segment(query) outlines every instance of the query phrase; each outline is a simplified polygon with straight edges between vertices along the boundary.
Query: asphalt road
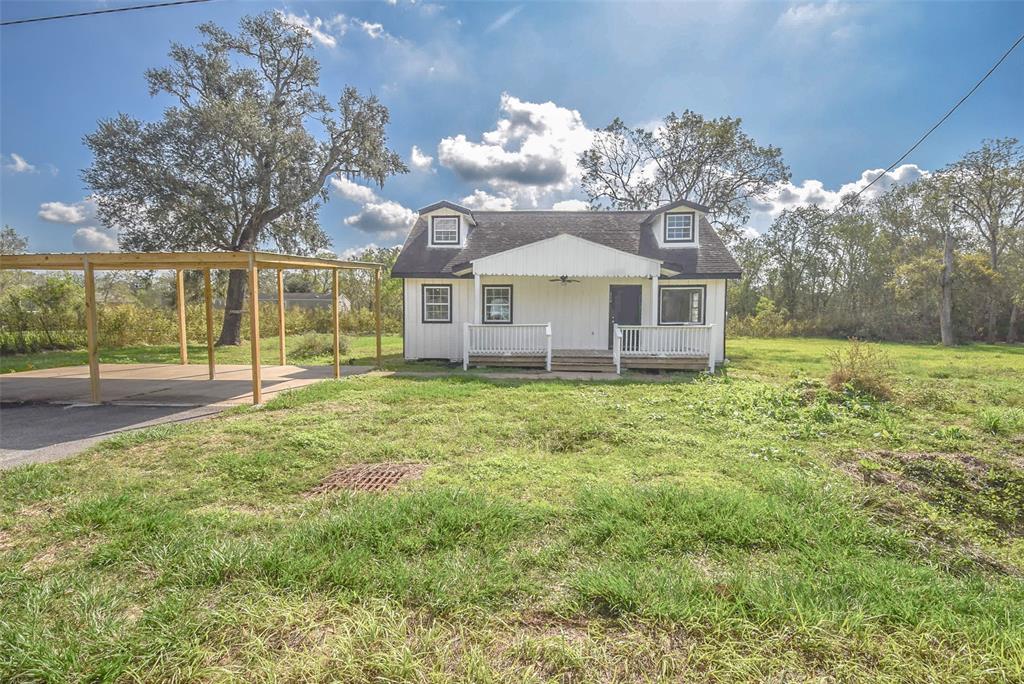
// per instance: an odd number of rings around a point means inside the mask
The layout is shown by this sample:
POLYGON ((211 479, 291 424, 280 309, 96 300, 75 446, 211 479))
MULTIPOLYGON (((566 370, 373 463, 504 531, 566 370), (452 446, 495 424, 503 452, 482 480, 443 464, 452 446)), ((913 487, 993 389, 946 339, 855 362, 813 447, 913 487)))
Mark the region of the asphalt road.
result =
POLYGON ((35 403, 15 404, 0 404, 0 470, 27 464, 54 461, 73 456, 94 444, 117 433, 165 423, 191 421, 217 414, 224 410, 225 406, 203 406, 197 407, 109 404, 94 405, 76 404, 67 405, 35 403))

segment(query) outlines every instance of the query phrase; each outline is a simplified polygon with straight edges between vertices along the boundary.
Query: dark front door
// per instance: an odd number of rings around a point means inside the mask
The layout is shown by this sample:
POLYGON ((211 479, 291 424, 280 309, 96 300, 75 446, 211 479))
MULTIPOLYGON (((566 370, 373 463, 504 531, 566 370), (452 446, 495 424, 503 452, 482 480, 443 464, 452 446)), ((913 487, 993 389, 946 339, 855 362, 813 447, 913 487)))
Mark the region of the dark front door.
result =
POLYGON ((641 325, 641 307, 642 285, 609 285, 609 349, 613 347, 614 339, 613 326, 617 324, 622 325, 641 325))

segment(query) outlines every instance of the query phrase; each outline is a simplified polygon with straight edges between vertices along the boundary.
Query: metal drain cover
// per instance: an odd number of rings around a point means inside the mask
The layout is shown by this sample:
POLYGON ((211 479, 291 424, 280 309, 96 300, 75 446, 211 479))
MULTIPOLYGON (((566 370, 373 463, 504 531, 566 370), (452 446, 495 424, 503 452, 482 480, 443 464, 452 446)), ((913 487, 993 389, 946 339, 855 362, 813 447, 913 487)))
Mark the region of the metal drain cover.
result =
POLYGON ((341 490, 380 492, 389 490, 404 481, 418 479, 426 467, 423 463, 380 463, 356 464, 336 471, 328 476, 319 484, 310 490, 307 494, 320 494, 341 490))

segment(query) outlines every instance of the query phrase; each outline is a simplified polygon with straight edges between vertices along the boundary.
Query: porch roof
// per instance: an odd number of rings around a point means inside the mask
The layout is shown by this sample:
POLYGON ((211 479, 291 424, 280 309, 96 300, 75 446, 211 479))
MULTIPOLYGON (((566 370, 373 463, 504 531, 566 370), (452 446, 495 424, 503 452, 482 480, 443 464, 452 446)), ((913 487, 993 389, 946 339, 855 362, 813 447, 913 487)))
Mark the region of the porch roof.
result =
POLYGON ((632 254, 573 235, 560 234, 549 238, 473 260, 464 271, 476 275, 602 277, 645 277, 658 276, 662 271, 661 261, 632 254))

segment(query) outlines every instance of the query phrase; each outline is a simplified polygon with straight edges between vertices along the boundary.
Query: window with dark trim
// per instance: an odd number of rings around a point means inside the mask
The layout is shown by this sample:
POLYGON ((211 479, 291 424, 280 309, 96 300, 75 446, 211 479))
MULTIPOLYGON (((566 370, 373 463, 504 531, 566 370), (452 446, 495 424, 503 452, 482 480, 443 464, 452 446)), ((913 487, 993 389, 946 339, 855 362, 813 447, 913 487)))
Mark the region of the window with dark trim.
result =
POLYGON ((659 325, 674 325, 705 324, 706 286, 663 286, 659 288, 659 325))
POLYGON ((663 241, 667 243, 672 242, 695 242, 695 212, 667 212, 664 216, 664 234, 663 241))
POLYGON ((513 320, 513 289, 511 285, 484 285, 483 290, 483 314, 482 319, 483 323, 500 324, 511 324, 513 320))
POLYGON ((452 285, 422 285, 422 323, 452 323, 452 285))
POLYGON ((431 226, 430 241, 431 245, 460 245, 460 217, 456 216, 435 216, 431 218, 431 226))

